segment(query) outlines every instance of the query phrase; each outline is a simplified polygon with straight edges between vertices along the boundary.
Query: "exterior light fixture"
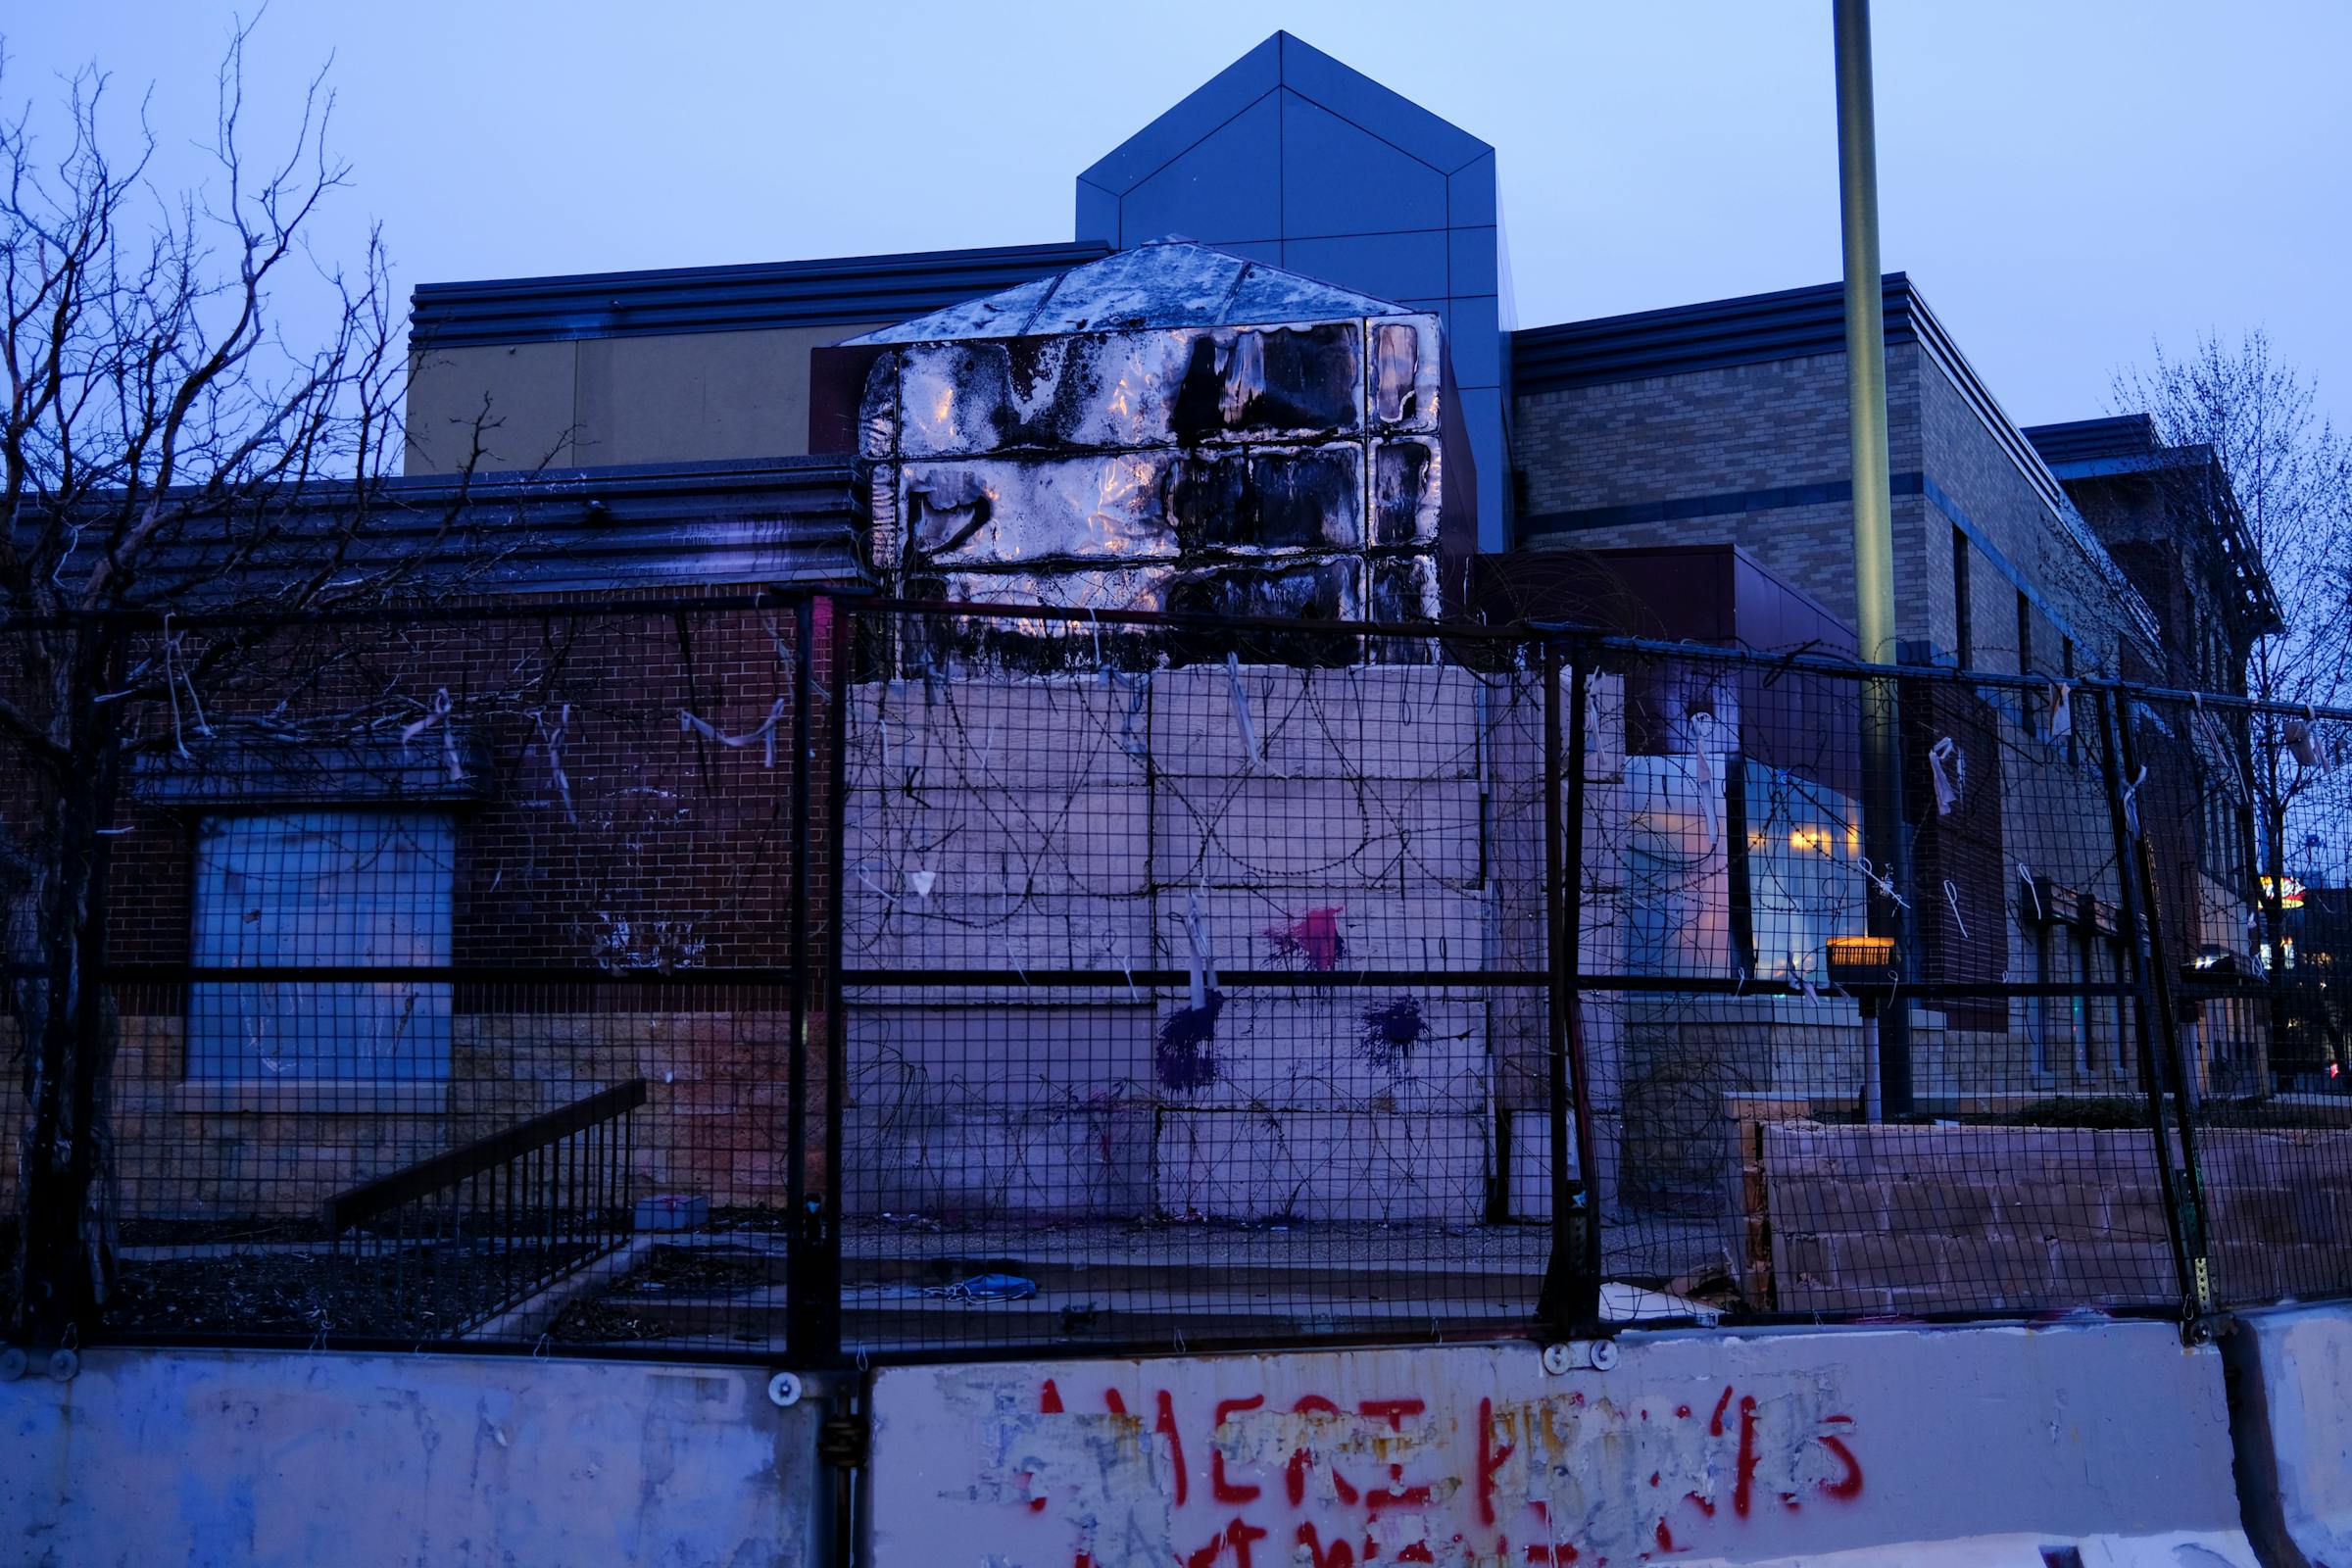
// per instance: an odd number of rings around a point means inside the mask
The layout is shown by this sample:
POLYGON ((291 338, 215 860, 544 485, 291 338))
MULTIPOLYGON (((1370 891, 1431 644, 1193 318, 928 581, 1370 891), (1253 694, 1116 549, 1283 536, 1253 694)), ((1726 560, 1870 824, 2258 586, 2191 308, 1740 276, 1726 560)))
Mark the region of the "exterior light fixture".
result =
POLYGON ((1883 988, 1892 984, 1894 938, 1887 936, 1834 936, 1828 941, 1830 977, 1840 989, 1883 988))
POLYGON ((1878 1009, 1883 997, 1891 993, 1894 977, 1894 940, 1891 936, 1858 935, 1834 937, 1828 940, 1828 970, 1833 982, 1856 997, 1862 1028, 1863 1076, 1861 1113, 1865 1122, 1878 1123, 1884 1115, 1880 1063, 1878 1009))

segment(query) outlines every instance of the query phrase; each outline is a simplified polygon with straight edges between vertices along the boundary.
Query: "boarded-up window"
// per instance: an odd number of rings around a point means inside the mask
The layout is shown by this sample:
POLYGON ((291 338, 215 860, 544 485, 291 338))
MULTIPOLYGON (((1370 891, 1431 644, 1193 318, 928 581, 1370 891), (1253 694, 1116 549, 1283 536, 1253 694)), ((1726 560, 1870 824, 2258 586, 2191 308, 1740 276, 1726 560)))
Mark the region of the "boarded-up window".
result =
POLYGON ((310 810, 272 814, 206 816, 198 825, 193 955, 197 967, 353 968, 377 972, 329 980, 278 972, 251 982, 204 981, 191 988, 188 1025, 188 1075, 204 1079, 415 1080, 446 1077, 449 1068, 451 995, 447 981, 403 979, 380 971, 448 965, 450 959, 455 825, 441 813, 310 810))

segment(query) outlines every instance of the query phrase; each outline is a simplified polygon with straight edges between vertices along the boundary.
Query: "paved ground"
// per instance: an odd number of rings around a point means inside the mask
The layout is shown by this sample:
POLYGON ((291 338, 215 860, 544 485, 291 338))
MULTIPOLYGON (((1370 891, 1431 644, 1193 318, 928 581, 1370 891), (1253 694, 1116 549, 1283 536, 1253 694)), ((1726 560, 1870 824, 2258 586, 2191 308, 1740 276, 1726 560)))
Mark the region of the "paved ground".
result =
MULTIPOLYGON (((1427 1333, 1434 1340, 1522 1326, 1534 1316, 1552 1239, 1543 1226, 1447 1228, 1358 1225, 1234 1226, 1185 1225, 949 1226, 916 1222, 853 1222, 844 1234, 842 1330, 845 1348, 878 1354, 917 1349, 1012 1348, 1185 1349, 1216 1342, 1427 1333)), ((787 1303, 783 1241, 765 1230, 736 1229, 647 1238, 669 1261, 625 1275, 565 1312, 556 1337, 646 1346, 688 1344, 781 1347, 787 1303)), ((1720 1251, 1716 1228, 1685 1220, 1610 1226, 1604 1237, 1612 1280, 1602 1309, 1616 1319, 1686 1318, 1706 1308, 1649 1288, 1710 1267, 1720 1251)))

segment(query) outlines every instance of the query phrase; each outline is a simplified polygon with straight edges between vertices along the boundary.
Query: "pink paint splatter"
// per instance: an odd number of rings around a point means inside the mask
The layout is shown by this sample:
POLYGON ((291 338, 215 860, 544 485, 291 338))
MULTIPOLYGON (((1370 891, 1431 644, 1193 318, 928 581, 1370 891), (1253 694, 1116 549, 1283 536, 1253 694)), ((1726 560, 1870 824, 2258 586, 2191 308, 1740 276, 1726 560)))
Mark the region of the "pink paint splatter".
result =
POLYGON ((1313 908, 1289 923, 1268 927, 1261 934, 1273 943, 1276 959, 1298 958, 1309 970, 1325 972, 1333 970, 1346 956, 1346 946, 1339 922, 1345 911, 1340 906, 1313 908))

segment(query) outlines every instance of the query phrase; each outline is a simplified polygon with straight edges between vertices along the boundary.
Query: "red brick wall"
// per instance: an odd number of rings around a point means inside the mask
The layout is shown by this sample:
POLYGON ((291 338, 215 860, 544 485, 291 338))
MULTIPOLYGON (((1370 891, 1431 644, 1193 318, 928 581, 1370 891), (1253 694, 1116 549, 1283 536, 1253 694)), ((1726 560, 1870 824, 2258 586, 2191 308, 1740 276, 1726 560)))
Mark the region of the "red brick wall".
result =
MULTIPOLYGON (((703 1193, 716 1204, 783 1204, 789 1185, 790 988, 696 979, 693 970, 792 965, 794 609, 654 609, 608 597, 552 596, 491 618, 297 628, 277 635, 204 697, 210 719, 367 712, 386 739, 449 690, 466 767, 487 772, 478 800, 451 806, 459 820, 452 955, 457 967, 548 968, 546 983, 504 978, 456 986, 450 1083, 329 1095, 289 1082, 237 1092, 185 1080, 182 986, 166 978, 117 988, 125 1027, 117 1084, 118 1146, 125 1211, 133 1217, 307 1213, 327 1194, 635 1076, 649 1080, 649 1103, 635 1115, 636 1188, 703 1193), (735 737, 759 730, 780 698, 786 705, 772 737, 733 748, 680 728, 681 710, 735 737), (559 754, 568 809, 545 742, 568 703, 559 754)), ((115 841, 109 942, 117 964, 176 966, 191 957, 195 810, 131 801, 115 841)), ((820 694, 812 736, 808 834, 811 954, 823 954, 829 719, 820 694)), ((821 1105, 825 1028, 821 965, 811 962, 809 1102, 821 1105)), ((830 605, 818 603, 814 676, 818 694, 837 690, 829 655, 830 605)), ((405 755, 429 762, 442 754, 439 730, 424 731, 405 755)), ((809 1162, 821 1176, 823 1124, 809 1127, 809 1162)), ((170 715, 160 709, 139 716, 160 737, 170 715)))

